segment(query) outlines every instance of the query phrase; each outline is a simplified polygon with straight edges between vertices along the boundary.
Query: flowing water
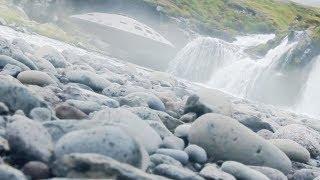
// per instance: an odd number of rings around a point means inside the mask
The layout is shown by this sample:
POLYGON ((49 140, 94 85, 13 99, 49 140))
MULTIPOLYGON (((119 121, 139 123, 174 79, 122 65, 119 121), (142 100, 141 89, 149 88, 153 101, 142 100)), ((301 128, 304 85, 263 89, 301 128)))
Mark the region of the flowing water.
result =
POLYGON ((296 110, 301 113, 309 115, 316 117, 320 117, 320 109, 319 111, 320 105, 320 56, 316 58, 316 60, 312 66, 314 68, 312 68, 308 79, 305 85, 301 100, 297 105, 296 110))
POLYGON ((168 72, 180 77, 194 81, 203 83, 204 85, 224 91, 235 96, 265 103, 279 106, 312 116, 320 117, 318 109, 320 106, 320 82, 320 58, 315 62, 306 82, 299 79, 300 73, 293 74, 285 73, 282 69, 289 64, 287 61, 287 55, 297 46, 299 37, 303 34, 299 32, 293 40, 289 41, 288 38, 284 38, 278 46, 272 49, 261 59, 256 59, 252 58, 245 53, 244 49, 262 44, 275 37, 274 35, 254 35, 239 37, 233 43, 228 43, 218 39, 202 37, 191 42, 179 52, 175 59, 171 62, 168 72))

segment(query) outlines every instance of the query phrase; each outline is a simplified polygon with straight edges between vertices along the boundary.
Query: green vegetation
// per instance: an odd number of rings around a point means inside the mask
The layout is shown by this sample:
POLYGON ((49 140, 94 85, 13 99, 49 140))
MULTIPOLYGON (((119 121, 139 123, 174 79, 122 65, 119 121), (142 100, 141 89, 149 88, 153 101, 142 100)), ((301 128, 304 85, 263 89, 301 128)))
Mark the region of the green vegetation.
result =
POLYGON ((291 3, 287 3, 271 0, 236 0, 238 1, 230 0, 142 0, 154 6, 156 5, 160 5, 164 7, 169 15, 174 16, 182 16, 190 19, 197 24, 203 24, 206 28, 214 30, 226 31, 232 33, 258 33, 277 32, 277 33, 286 31, 290 29, 290 27, 297 28, 304 28, 304 29, 315 26, 319 26, 320 22, 320 10, 315 8, 305 7, 291 3))

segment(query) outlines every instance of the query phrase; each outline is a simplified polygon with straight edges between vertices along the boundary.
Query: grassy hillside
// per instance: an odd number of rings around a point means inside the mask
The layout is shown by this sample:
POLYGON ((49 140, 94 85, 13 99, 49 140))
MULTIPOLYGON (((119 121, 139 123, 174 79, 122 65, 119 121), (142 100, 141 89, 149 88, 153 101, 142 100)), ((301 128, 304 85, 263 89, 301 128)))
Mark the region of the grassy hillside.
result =
POLYGON ((241 32, 249 33, 274 32, 280 32, 287 31, 289 27, 302 28, 306 28, 320 25, 320 10, 315 8, 305 7, 291 3, 286 3, 270 0, 190 0, 142 0, 155 6, 160 5, 164 7, 167 13, 173 16, 182 16, 191 19, 196 24, 201 24, 206 28, 214 30, 227 31, 233 33, 243 33, 241 32))

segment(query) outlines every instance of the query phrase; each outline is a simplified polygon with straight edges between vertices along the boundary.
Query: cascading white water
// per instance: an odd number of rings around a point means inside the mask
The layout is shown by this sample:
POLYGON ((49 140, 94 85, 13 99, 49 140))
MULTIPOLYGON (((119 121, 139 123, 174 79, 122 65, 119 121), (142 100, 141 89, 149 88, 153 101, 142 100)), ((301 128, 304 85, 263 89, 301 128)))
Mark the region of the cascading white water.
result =
POLYGON ((235 45, 231 44, 219 39, 214 38, 210 38, 200 37, 191 42, 177 54, 176 58, 169 64, 169 68, 168 72, 172 73, 173 75, 195 81, 208 81, 212 73, 221 68, 235 61, 240 57, 243 56, 235 45))
POLYGON ((223 68, 239 61, 239 59, 248 59, 243 51, 246 47, 255 46, 266 42, 275 37, 274 33, 269 35, 258 35, 242 36, 237 38, 237 40, 232 43, 229 43, 219 39, 207 37, 200 37, 191 42, 177 54, 176 58, 169 64, 169 68, 168 72, 176 76, 195 81, 200 82, 205 82, 210 80, 213 74, 223 68))
POLYGON ((287 38, 284 39, 279 46, 269 51, 263 59, 256 60, 251 58, 244 53, 244 49, 248 47, 266 43, 269 40, 276 36, 272 34, 270 35, 254 35, 238 37, 237 40, 232 43, 228 43, 218 39, 212 38, 199 38, 189 43, 184 49, 180 51, 175 59, 170 63, 169 72, 175 75, 191 80, 200 82, 206 80, 205 84, 240 97, 252 97, 248 94, 254 86, 257 80, 264 72, 269 71, 272 73, 268 68, 282 56, 286 52, 292 48, 297 43, 289 43, 287 38))
POLYGON ((281 67, 291 65, 288 61, 287 57, 293 49, 297 47, 299 41, 303 34, 299 32, 289 42, 288 38, 284 38, 278 46, 271 50, 261 59, 253 59, 244 53, 244 49, 251 46, 255 46, 265 43, 274 37, 274 35, 265 35, 262 37, 258 35, 239 37, 234 43, 228 43, 221 40, 210 38, 200 38, 190 43, 182 50, 178 54, 176 58, 172 61, 169 72, 184 78, 195 81, 202 82, 199 80, 208 80, 201 83, 207 86, 218 89, 238 97, 254 100, 283 107, 287 109, 294 110, 295 104, 299 99, 301 94, 303 94, 303 99, 299 104, 299 112, 304 112, 308 114, 320 116, 320 110, 318 113, 317 109, 320 105, 320 103, 313 102, 318 98, 320 99, 320 95, 315 92, 320 92, 320 85, 318 85, 320 81, 320 57, 310 76, 308 83, 306 85, 305 91, 301 93, 301 87, 304 85, 299 73, 295 74, 284 74, 281 67))
POLYGON ((288 43, 288 39, 285 38, 280 45, 273 49, 269 51, 265 57, 261 59, 257 60, 252 59, 248 57, 237 59, 239 60, 225 67, 220 69, 215 73, 213 75, 208 83, 212 87, 225 91, 232 94, 236 96, 250 98, 252 97, 252 93, 257 93, 252 91, 253 88, 254 90, 258 80, 262 75, 263 73, 268 74, 272 74, 276 73, 271 69, 273 63, 277 62, 277 61, 282 55, 293 47, 297 43, 288 43))
POLYGON ((320 66, 320 56, 318 56, 315 60, 313 64, 312 68, 307 81, 305 85, 303 93, 301 97, 301 99, 297 104, 295 108, 296 111, 305 114, 315 117, 320 117, 320 66))

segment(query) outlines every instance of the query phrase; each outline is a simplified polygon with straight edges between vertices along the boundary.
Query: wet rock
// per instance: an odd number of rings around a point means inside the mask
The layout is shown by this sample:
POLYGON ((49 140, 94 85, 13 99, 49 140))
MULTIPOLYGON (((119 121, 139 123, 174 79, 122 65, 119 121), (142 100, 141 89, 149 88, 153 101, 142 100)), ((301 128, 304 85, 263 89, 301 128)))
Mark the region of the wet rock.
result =
POLYGON ((73 178, 100 179, 131 179, 152 180, 166 180, 166 178, 158 176, 148 174, 141 170, 127 164, 122 163, 117 161, 110 157, 105 156, 98 154, 76 153, 67 155, 61 158, 55 162, 53 170, 54 175, 61 177, 73 178))
MULTIPOLYGON (((27 57, 24 54, 19 48, 20 47, 15 46, 11 44, 7 40, 0 37, 0 54, 3 55, 11 57, 17 61, 18 61, 26 66, 32 70, 38 70, 38 69, 34 63, 27 57)), ((15 63, 14 65, 16 65, 15 63)))
POLYGON ((184 123, 183 122, 171 116, 165 112, 154 110, 147 107, 129 107, 131 108, 126 108, 138 116, 142 119, 146 120, 159 121, 163 123, 166 127, 168 129, 173 132, 175 128, 180 125, 184 123))
POLYGON ((178 126, 184 124, 183 122, 178 119, 175 118, 171 116, 165 112, 159 111, 153 111, 157 113, 160 119, 163 123, 169 130, 173 132, 178 126))
POLYGON ((58 105, 55 109, 56 115, 59 119, 86 119, 87 117, 87 115, 83 112, 75 107, 65 104, 60 104, 62 105, 58 105))
POLYGON ((309 151, 299 144, 294 141, 287 139, 272 139, 268 141, 270 142, 276 146, 281 150, 293 161, 301 162, 303 163, 307 163, 310 159, 310 155, 309 151))
POLYGON ((27 180, 27 179, 24 174, 20 171, 8 165, 2 164, 0 166, 0 179, 7 180, 27 180))
POLYGON ((126 108, 130 111, 135 114, 142 119, 145 120, 155 121, 162 122, 162 121, 159 116, 157 111, 151 109, 147 107, 129 107, 131 108, 126 108))
POLYGON ((40 107, 32 109, 29 115, 31 119, 36 120, 40 122, 43 122, 50 121, 52 117, 52 113, 50 109, 46 108, 41 108, 40 107))
POLYGON ((169 136, 173 136, 173 135, 166 127, 162 122, 149 120, 145 120, 145 122, 147 122, 151 128, 152 128, 159 134, 162 139, 169 136))
POLYGON ((273 137, 273 132, 270 131, 265 129, 263 129, 259 131, 258 130, 257 134, 267 140, 274 138, 273 137))
POLYGON ((203 180, 205 179, 199 176, 195 173, 190 170, 184 168, 171 165, 165 164, 160 164, 162 165, 158 165, 154 170, 154 173, 158 175, 177 180, 203 180))
POLYGON ((195 93, 200 97, 199 101, 214 112, 218 112, 224 115, 229 116, 231 115, 231 111, 232 107, 231 104, 230 97, 224 93, 218 90, 204 88, 202 87, 195 93))
POLYGON ((35 161, 31 161, 29 162, 23 166, 22 171, 24 174, 32 179, 46 179, 50 177, 50 171, 49 167, 45 164, 41 162, 35 161))
POLYGON ((7 140, 2 137, 0 137, 0 153, 2 154, 6 152, 9 152, 10 150, 9 144, 7 140))
POLYGON ((210 113, 214 111, 212 109, 208 107, 204 104, 200 102, 200 97, 196 95, 193 95, 189 97, 186 103, 184 111, 185 114, 191 113, 195 113, 197 116, 198 117, 202 116, 204 114, 210 113))
POLYGON ((271 180, 286 180, 288 179, 283 173, 278 170, 272 168, 260 166, 249 166, 250 168, 260 172, 261 173, 265 175, 271 180))
POLYGON ((314 130, 313 130, 302 125, 295 124, 291 124, 283 127, 279 129, 274 133, 274 137, 272 138, 281 139, 288 139, 292 140, 296 142, 305 148, 309 151, 312 157, 316 157, 320 155, 320 134, 314 130))
POLYGON ((64 135, 68 133, 73 131, 78 130, 78 128, 79 120, 55 120, 53 121, 48 121, 43 123, 43 125, 51 135, 53 141, 56 142, 64 135))
POLYGON ((35 52, 35 56, 38 57, 43 58, 47 60, 56 68, 62 68, 66 67, 67 63, 65 59, 61 54, 61 53, 57 51, 57 50, 53 48, 48 46, 43 46, 45 47, 42 47, 35 52))
POLYGON ((163 139, 163 143, 162 143, 161 147, 169 149, 173 149, 182 150, 184 149, 185 145, 183 140, 175 136, 168 136, 163 139))
POLYGON ((189 113, 188 113, 184 115, 180 118, 181 121, 185 123, 191 123, 195 121, 197 117, 198 117, 196 113, 191 112, 189 113))
POLYGON ((272 127, 269 123, 265 122, 264 122, 259 118, 255 116, 241 116, 243 117, 237 119, 240 123, 244 125, 250 129, 255 132, 257 132, 263 129, 264 129, 268 130, 272 132, 274 131, 272 127))
POLYGON ((113 109, 109 108, 96 112, 93 116, 92 121, 88 122, 86 122, 81 126, 85 128, 92 126, 110 125, 114 125, 122 127, 131 134, 141 141, 141 142, 149 153, 152 153, 156 151, 159 147, 162 142, 161 138, 160 137, 157 132, 152 129, 148 124, 134 114, 127 110, 122 108, 113 109))
POLYGON ((66 103, 78 109, 87 114, 89 114, 93 112, 98 111, 101 109, 101 106, 97 103, 93 101, 83 101, 75 100, 69 99, 71 100, 67 100, 66 103))
POLYGON ((317 177, 320 176, 320 171, 311 169, 300 169, 302 170, 297 170, 293 175, 291 179, 294 180, 313 180, 317 177))
POLYGON ((19 73, 23 71, 20 67, 15 65, 9 64, 5 65, 5 66, 0 73, 3 74, 9 75, 13 77, 17 77, 19 73))
POLYGON ((55 150, 55 155, 57 158, 61 158, 65 155, 76 153, 94 153, 103 155, 111 157, 121 162, 130 164, 136 167, 141 167, 143 162, 143 156, 142 152, 143 150, 134 138, 133 138, 127 133, 119 127, 111 126, 103 126, 105 127, 96 128, 85 130, 80 130, 71 132, 67 134, 60 138, 56 145, 55 150))
POLYGON ((207 160, 207 155, 206 151, 202 148, 196 145, 191 145, 193 144, 189 145, 183 150, 188 154, 189 158, 189 159, 192 163, 193 162, 201 164, 204 164, 207 160))
POLYGON ((30 54, 27 54, 28 59, 29 58, 35 63, 39 70, 50 74, 57 75, 57 71, 55 67, 47 60, 43 58, 36 57, 30 54))
POLYGON ((185 144, 188 144, 189 142, 188 138, 190 129, 191 128, 191 124, 185 124, 178 126, 174 131, 174 135, 178 137, 183 139, 185 142, 185 144))
POLYGON ((233 160, 250 165, 257 165, 271 167, 279 170, 287 174, 291 169, 291 161, 284 153, 275 146, 259 136, 240 123, 236 120, 223 115, 213 114, 206 114, 197 119, 192 125, 189 132, 189 139, 190 143, 195 144, 205 149, 208 154, 209 158, 213 158, 216 160, 233 160))
POLYGON ((132 93, 120 99, 120 105, 127 105, 133 107, 148 107, 152 109, 161 111, 165 111, 165 107, 163 103, 159 98, 154 95, 149 93, 137 92, 136 93, 132 93))
POLYGON ((177 160, 183 164, 187 164, 189 159, 188 154, 183 151, 179 150, 169 149, 158 149, 156 152, 157 154, 161 154, 169 156, 177 160))
POLYGON ((65 100, 71 99, 85 101, 93 101, 101 105, 104 105, 111 108, 115 108, 119 107, 119 102, 106 96, 100 94, 87 90, 81 88, 77 88, 73 86, 69 86, 64 89, 63 92, 59 93, 59 97, 65 100))
POLYGON ((56 85, 56 82, 46 73, 39 71, 29 70, 31 71, 24 71, 20 73, 19 74, 17 78, 21 83, 26 84, 42 86, 46 86, 52 84, 52 85, 56 85))
POLYGON ((41 124, 35 121, 29 119, 25 117, 16 115, 13 122, 7 125, 6 134, 11 149, 11 153, 14 154, 14 158, 25 161, 36 160, 47 162, 50 160, 52 154, 53 146, 50 134, 48 132, 41 124))
POLYGON ((14 45, 14 46, 19 48, 23 53, 29 53, 33 54, 34 52, 34 48, 23 39, 19 38, 15 39, 12 40, 12 45, 14 45))
POLYGON ((101 91, 107 87, 110 86, 111 83, 107 80, 94 73, 89 71, 79 70, 75 70, 71 71, 67 71, 66 73, 66 76, 69 80, 71 82, 83 84, 88 86, 94 90, 95 91, 101 91))
POLYGON ((141 92, 148 92, 148 90, 142 87, 138 86, 130 85, 131 84, 122 85, 122 86, 116 83, 112 83, 111 85, 105 88, 101 93, 109 97, 115 97, 126 96, 132 93, 141 92))
POLYGON ((37 107, 41 107, 45 106, 43 100, 36 96, 32 93, 24 86, 18 81, 10 76, 8 76, 0 75, 0 85, 1 83, 0 90, 0 102, 2 102, 6 104, 11 111, 22 110, 26 113, 29 113, 33 108, 37 107))
POLYGON ((5 115, 9 113, 9 109, 4 103, 0 102, 0 115, 5 115))
POLYGON ((22 63, 8 56, 4 55, 0 55, 0 67, 4 67, 9 64, 14 65, 22 69, 23 70, 30 70, 30 68, 22 63))
POLYGON ((68 83, 69 86, 74 86, 78 88, 79 88, 93 92, 94 92, 94 90, 88 86, 83 84, 77 83, 68 83))
POLYGON ((57 96, 57 93, 61 92, 61 89, 60 89, 55 86, 48 86, 42 87, 34 85, 28 85, 28 89, 34 94, 38 96, 40 98, 44 100, 48 106, 44 106, 46 107, 50 106, 51 107, 56 105, 57 104, 61 103, 61 99, 57 96))
POLYGON ((263 180, 269 180, 269 178, 265 175, 245 165, 238 162, 232 161, 227 161, 223 163, 221 167, 221 170, 232 175, 238 179, 249 180, 258 180, 256 179, 263 180))
POLYGON ((236 178, 230 174, 227 173, 218 168, 217 165, 213 164, 206 164, 204 168, 198 174, 206 179, 211 180, 236 180, 236 178))
POLYGON ((179 161, 175 159, 170 156, 162 154, 154 154, 150 156, 151 168, 153 168, 157 166, 158 165, 162 164, 166 164, 175 166, 182 167, 182 165, 179 161))

